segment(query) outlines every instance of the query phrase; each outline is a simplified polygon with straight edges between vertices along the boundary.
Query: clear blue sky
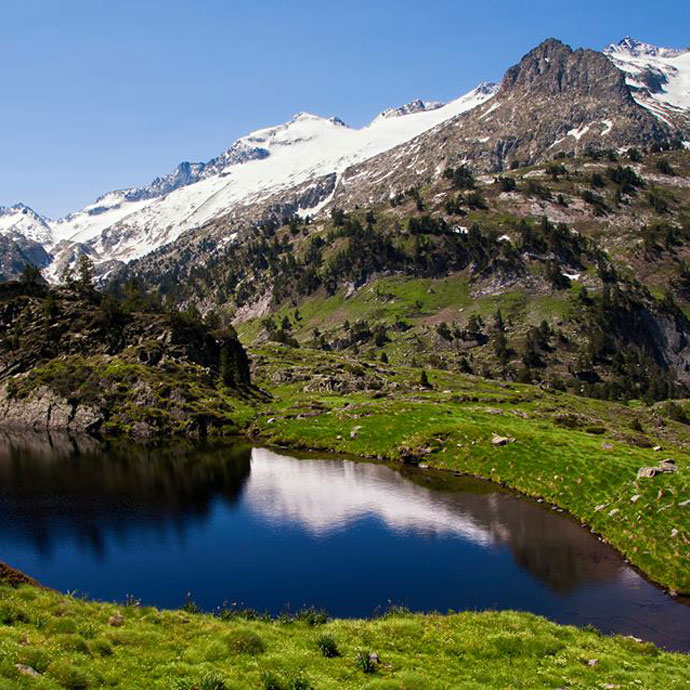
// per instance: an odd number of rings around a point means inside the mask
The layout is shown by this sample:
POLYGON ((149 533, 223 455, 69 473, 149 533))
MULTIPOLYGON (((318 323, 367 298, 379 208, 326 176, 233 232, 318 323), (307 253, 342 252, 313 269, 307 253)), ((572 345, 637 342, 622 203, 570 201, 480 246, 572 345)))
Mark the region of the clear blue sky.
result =
POLYGON ((110 189, 145 183, 184 160, 205 160, 223 151, 238 137, 253 129, 282 122, 301 110, 340 117, 350 125, 362 126, 383 108, 401 104, 417 97, 447 101, 474 87, 481 80, 500 80, 504 70, 545 37, 555 36, 573 45, 598 48, 627 34, 658 44, 680 47, 690 44, 690 1, 565 1, 504 2, 448 0, 319 0, 109 0, 2 0, 0 4, 0 206, 21 201, 54 218, 84 205, 110 189))

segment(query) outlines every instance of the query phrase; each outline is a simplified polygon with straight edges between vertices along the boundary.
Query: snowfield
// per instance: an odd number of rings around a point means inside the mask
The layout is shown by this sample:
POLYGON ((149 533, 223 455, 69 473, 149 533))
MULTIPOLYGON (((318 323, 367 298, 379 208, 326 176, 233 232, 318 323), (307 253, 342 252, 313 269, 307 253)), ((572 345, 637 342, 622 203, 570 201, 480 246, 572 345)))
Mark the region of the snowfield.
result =
POLYGON ((627 37, 618 43, 607 46, 604 52, 615 65, 627 75, 626 82, 633 90, 633 94, 637 102, 661 119, 667 121, 668 109, 677 111, 690 110, 690 49, 682 50, 662 48, 627 37))
MULTIPOLYGON (((406 142, 442 123, 486 102, 496 91, 495 85, 483 84, 467 94, 445 105, 436 102, 414 101, 399 108, 384 111, 368 125, 360 129, 350 128, 337 118, 326 118, 307 113, 300 113, 287 123, 255 131, 238 140, 228 151, 206 164, 183 164, 174 172, 145 187, 110 192, 85 208, 56 221, 42 219, 35 214, 35 227, 27 228, 56 257, 47 272, 48 279, 56 279, 65 264, 81 251, 87 251, 96 264, 117 260, 127 263, 179 238, 180 234, 229 213, 236 206, 256 203, 276 193, 334 173, 338 176, 349 167, 406 142), (171 191, 166 191, 180 176, 184 181, 171 191)), ((0 217, 0 233, 17 220, 0 217)), ((312 214, 327 202, 322 200, 318 205, 300 211, 312 214)))

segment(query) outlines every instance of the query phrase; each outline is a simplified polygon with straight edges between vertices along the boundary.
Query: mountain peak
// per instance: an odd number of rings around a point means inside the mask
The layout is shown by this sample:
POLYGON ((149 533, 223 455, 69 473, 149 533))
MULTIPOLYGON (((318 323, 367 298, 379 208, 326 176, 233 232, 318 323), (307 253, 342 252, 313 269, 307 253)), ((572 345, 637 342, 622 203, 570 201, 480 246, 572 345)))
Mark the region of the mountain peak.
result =
POLYGON ((627 55, 633 57, 661 57, 670 58, 679 56, 688 51, 687 50, 663 47, 660 47, 650 43, 643 42, 631 36, 626 36, 617 43, 610 43, 603 51, 608 55, 616 54, 623 55, 627 55))
POLYGON ((379 114, 378 118, 389 118, 400 117, 420 112, 424 112, 437 109, 446 105, 442 102, 438 101, 427 101, 417 98, 401 106, 386 109, 379 114))
POLYGON ((588 49, 574 50, 568 45, 557 39, 549 38, 541 43, 522 58, 519 63, 507 70, 502 83, 499 95, 518 94, 522 97, 549 97, 567 92, 574 98, 578 93, 583 97, 600 97, 618 101, 630 101, 630 95, 625 84, 624 77, 604 54, 588 49))
POLYGON ((288 125, 300 122, 326 122, 338 126, 346 127, 347 125, 339 118, 334 116, 328 118, 304 111, 301 111, 293 116, 293 118, 286 124, 288 125))

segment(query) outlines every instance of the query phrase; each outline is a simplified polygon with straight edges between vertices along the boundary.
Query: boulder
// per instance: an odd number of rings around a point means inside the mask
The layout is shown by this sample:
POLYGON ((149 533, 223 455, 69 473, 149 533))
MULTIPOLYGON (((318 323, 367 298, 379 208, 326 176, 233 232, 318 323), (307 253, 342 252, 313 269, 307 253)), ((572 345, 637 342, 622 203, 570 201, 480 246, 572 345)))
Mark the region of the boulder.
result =
POLYGON ((25 676, 34 677, 38 677, 41 675, 37 670, 30 666, 20 663, 16 663, 15 667, 20 674, 25 676))
POLYGON ((115 612, 108 620, 108 625, 115 627, 120 627, 124 624, 125 620, 124 616, 119 612, 115 612))
POLYGON ((638 470, 637 475, 637 479, 644 478, 652 478, 663 472, 660 468, 656 467, 643 467, 638 470))

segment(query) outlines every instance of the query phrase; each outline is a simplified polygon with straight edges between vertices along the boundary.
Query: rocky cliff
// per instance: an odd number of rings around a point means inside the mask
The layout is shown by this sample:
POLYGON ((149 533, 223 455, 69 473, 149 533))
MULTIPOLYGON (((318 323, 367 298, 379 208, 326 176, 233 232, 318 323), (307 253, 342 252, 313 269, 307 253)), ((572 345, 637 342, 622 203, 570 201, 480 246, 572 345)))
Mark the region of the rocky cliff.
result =
POLYGON ((250 393, 249 361, 232 329, 212 330, 193 313, 164 313, 126 309, 120 303, 93 290, 72 288, 50 289, 40 284, 11 282, 0 286, 0 422, 3 426, 60 429, 91 432, 119 431, 148 436, 173 432, 201 434, 234 430, 233 401, 250 393))

